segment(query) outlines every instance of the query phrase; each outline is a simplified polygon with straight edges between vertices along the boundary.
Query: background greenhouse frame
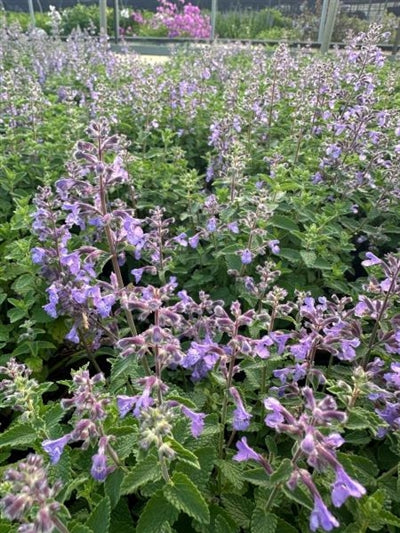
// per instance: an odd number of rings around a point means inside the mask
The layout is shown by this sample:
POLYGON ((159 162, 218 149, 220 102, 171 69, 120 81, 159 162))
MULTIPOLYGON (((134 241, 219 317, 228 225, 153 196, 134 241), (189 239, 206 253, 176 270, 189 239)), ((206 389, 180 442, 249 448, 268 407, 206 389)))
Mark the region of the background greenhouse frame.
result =
MULTIPOLYGON (((392 13, 398 17, 398 22, 394 42, 386 48, 391 49, 394 55, 399 48, 400 38, 400 0, 307 0, 303 2, 296 0, 234 0, 191 0, 192 4, 206 10, 210 13, 211 25, 211 38, 205 41, 213 41, 217 38, 216 27, 217 17, 231 10, 256 13, 261 9, 277 9, 289 17, 297 15, 304 8, 315 11, 318 6, 321 13, 318 30, 318 39, 312 42, 308 42, 309 46, 318 47, 324 52, 328 49, 331 43, 334 26, 339 10, 343 10, 351 16, 359 17, 371 22, 380 20, 385 13, 392 13)), ((156 11, 158 0, 0 0, 0 6, 9 11, 29 11, 31 16, 32 24, 35 25, 35 12, 47 12, 52 5, 57 9, 63 9, 81 4, 85 6, 99 5, 101 31, 107 31, 107 7, 113 8, 113 35, 115 42, 119 42, 120 13, 122 9, 131 8, 138 10, 145 9, 151 11, 156 11)), ((126 37, 126 40, 135 43, 151 43, 159 45, 181 42, 201 41, 203 39, 156 37, 138 37, 126 37)), ((271 43, 279 41, 274 39, 238 39, 247 41, 271 43)), ((296 41, 290 43, 293 47, 303 43, 296 41)), ((218 38, 219 42, 226 40, 218 38)))

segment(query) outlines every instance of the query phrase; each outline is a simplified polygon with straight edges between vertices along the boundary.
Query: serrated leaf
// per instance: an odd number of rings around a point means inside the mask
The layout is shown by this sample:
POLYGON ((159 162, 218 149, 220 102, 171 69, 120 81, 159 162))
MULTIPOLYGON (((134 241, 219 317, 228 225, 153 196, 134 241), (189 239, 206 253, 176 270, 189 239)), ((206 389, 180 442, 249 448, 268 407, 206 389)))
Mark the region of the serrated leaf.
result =
POLYGON ((119 459, 125 459, 136 449, 137 443, 137 426, 123 426, 119 427, 114 427, 110 428, 109 433, 116 437, 116 441, 114 445, 115 450, 118 455, 119 459))
POLYGON ((70 533, 93 533, 93 530, 86 526, 82 524, 76 524, 70 529, 70 533))
POLYGON ((118 504, 120 497, 120 493, 121 483, 124 477, 122 470, 118 469, 109 475, 106 479, 104 484, 104 488, 106 496, 108 496, 110 500, 111 508, 112 509, 118 504))
POLYGON ((382 425, 382 421, 379 416, 372 412, 362 408, 354 408, 349 411, 349 416, 345 426, 349 429, 359 430, 360 429, 369 429, 376 432, 378 428, 382 425))
POLYGON ((18 448, 22 446, 31 445, 36 441, 37 437, 37 433, 30 425, 26 424, 20 424, 8 429, 1 434, 0 435, 0 449, 2 448, 9 447, 18 448))
POLYGON ((299 252, 300 251, 289 248, 281 248, 279 255, 279 257, 285 258, 286 259, 293 263, 297 263, 300 261, 301 257, 299 252))
POLYGON ((235 531, 235 527, 234 529, 230 524, 222 515, 218 515, 215 520, 214 525, 213 532, 216 533, 231 533, 235 531))
POLYGON ((248 530, 250 523, 252 512, 254 508, 254 503, 247 498, 234 494, 227 494, 222 496, 222 500, 224 507, 227 511, 229 515, 239 527, 243 528, 248 530))
POLYGON ((65 414, 65 411, 60 404, 61 403, 56 403, 47 408, 47 409, 43 416, 47 429, 50 430, 56 425, 58 425, 58 423, 65 414))
POLYGON ((276 515, 268 512, 263 509, 259 508, 255 508, 251 518, 251 533, 275 533, 277 526, 278 520, 276 515))
POLYGON ((110 528, 109 533, 114 533, 129 532, 134 530, 133 521, 128 504, 127 499, 121 499, 111 513, 111 517, 110 528))
POLYGON ((124 478, 121 484, 121 488, 120 489, 121 495, 132 494, 139 488, 149 482, 155 481, 161 478, 161 469, 156 457, 152 455, 148 455, 145 460, 137 464, 124 478))
POLYGON ((271 484, 277 485, 278 484, 285 483, 289 478, 293 471, 293 467, 291 462, 288 458, 284 458, 278 468, 271 474, 270 479, 271 484))
POLYGON ((379 519, 381 519, 383 524, 388 525, 392 525, 396 527, 400 527, 400 518, 389 511, 385 509, 382 509, 379 513, 379 519))
POLYGON ((312 511, 313 507, 313 503, 309 496, 303 489, 298 486, 293 491, 288 489, 283 485, 282 489, 284 493, 289 499, 294 501, 308 509, 312 511))
POLYGON ((301 250, 300 255, 302 259, 307 267, 313 267, 317 258, 317 254, 313 251, 301 250))
POLYGON ((85 525, 91 529, 95 533, 108 533, 110 524, 111 506, 109 498, 106 496, 97 504, 95 508, 90 515, 85 525))
POLYGON ((256 486, 267 487, 271 486, 270 480, 266 473, 264 468, 260 467, 245 471, 242 475, 243 479, 251 483, 256 486))
POLYGON ((297 529, 284 520, 282 518, 278 517, 278 521, 277 530, 280 533, 298 533, 298 529, 297 529))
POLYGON ((189 464, 179 464, 176 469, 176 470, 184 473, 191 479, 200 490, 204 490, 207 485, 216 460, 216 450, 212 447, 207 447, 196 450, 194 453, 197 458, 200 465, 200 469, 195 468, 189 464))
POLYGON ((136 533, 153 533, 161 531, 165 523, 174 523, 178 517, 179 511, 165 499, 161 491, 157 491, 151 498, 144 507, 137 524, 136 533))
POLYGON ((210 522, 210 513, 206 502, 198 489, 186 475, 181 472, 175 472, 169 484, 165 486, 163 491, 166 499, 179 510, 184 512, 199 522, 207 524, 210 522))
POLYGON ((222 474, 234 487, 239 490, 243 487, 243 477, 241 468, 236 464, 231 461, 225 460, 217 460, 216 463, 220 470, 222 474))
POLYGON ((269 223, 276 227, 283 229, 284 229, 290 232, 293 231, 298 231, 299 229, 298 225, 290 218, 286 216, 282 215, 275 214, 269 219, 269 223))
POLYGON ((187 463, 200 470, 200 465, 198 460, 195 454, 183 446, 176 440, 171 438, 166 438, 166 442, 173 450, 179 454, 177 458, 182 461, 187 463))

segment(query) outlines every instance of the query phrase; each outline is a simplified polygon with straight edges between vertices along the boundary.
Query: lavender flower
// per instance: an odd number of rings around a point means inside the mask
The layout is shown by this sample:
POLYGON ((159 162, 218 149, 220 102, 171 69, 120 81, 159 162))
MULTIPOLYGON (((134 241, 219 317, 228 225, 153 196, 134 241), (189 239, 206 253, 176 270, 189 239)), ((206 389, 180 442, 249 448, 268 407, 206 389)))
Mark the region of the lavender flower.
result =
POLYGON ((334 528, 339 526, 339 522, 335 518, 330 512, 326 506, 320 496, 314 495, 314 507, 312 512, 310 516, 310 527, 311 531, 316 531, 320 527, 326 531, 330 531, 334 528))
POLYGON ((56 464, 60 459, 63 452, 65 446, 70 442, 71 438, 71 434, 67 434, 62 437, 58 439, 54 440, 46 440, 42 442, 42 446, 45 451, 49 454, 50 458, 52 464, 56 464))
POLYGON ((242 264, 246 265, 251 263, 253 258, 252 253, 249 249, 246 249, 242 251, 241 256, 241 260, 242 264))
POLYGON ((260 461, 261 456, 250 447, 247 443, 247 438, 242 436, 242 439, 237 442, 236 446, 239 452, 232 458, 237 461, 242 461, 253 460, 257 462, 261 462, 260 461))
POLYGON ((182 405, 182 412, 185 416, 191 420, 191 432, 194 438, 198 438, 202 432, 204 427, 204 419, 206 415, 203 413, 197 413, 182 405))
POLYGON ((341 507, 348 497, 352 497, 359 498, 366 494, 366 489, 359 483, 348 476, 348 475, 341 466, 338 465, 336 469, 336 477, 335 482, 332 487, 332 495, 331 495, 333 504, 337 507, 341 507))
POLYGON ((236 405, 236 408, 233 413, 233 428, 238 431, 242 431, 247 429, 250 423, 250 420, 253 416, 245 410, 244 406, 238 391, 235 387, 230 387, 229 391, 236 405))
POLYGON ((237 442, 236 445, 238 452, 237 454, 233 456, 233 460, 240 462, 249 460, 253 460, 262 465, 264 468, 267 474, 271 474, 272 470, 271 466, 262 455, 254 451, 247 443, 247 438, 242 436, 242 439, 237 442))

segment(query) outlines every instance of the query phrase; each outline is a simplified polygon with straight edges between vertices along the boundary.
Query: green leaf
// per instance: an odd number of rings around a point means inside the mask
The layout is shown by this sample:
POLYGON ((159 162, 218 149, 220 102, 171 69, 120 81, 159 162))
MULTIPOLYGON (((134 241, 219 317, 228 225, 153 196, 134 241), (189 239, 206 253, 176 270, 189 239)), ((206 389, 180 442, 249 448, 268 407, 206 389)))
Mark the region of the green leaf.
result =
POLYGON ((164 440, 173 450, 179 454, 178 459, 191 465, 196 468, 200 469, 200 465, 198 460, 195 454, 187 449, 174 439, 168 438, 164 440))
POLYGON ((313 267, 317 258, 317 254, 313 251, 301 250, 300 255, 303 261, 307 267, 313 267))
POLYGON ((301 257, 299 251, 294 249, 288 248, 281 248, 279 255, 280 259, 281 258, 287 259, 290 262, 294 263, 298 263, 300 261, 301 257))
POLYGON ((260 467, 249 470, 245 471, 242 475, 243 479, 257 486, 266 487, 270 487, 271 485, 270 480, 266 473, 264 468, 260 467))
POLYGON ((391 512, 385 509, 381 509, 379 513, 379 519, 381 519, 383 524, 388 525, 392 525, 400 528, 400 517, 399 517, 395 515, 391 512))
POLYGON ((128 503, 125 499, 121 499, 115 508, 111 511, 111 518, 110 529, 109 533, 114 533, 129 532, 134 530, 132 518, 128 503))
POLYGON ((200 465, 200 470, 189 464, 179 464, 175 470, 182 472, 187 475, 200 490, 205 490, 214 466, 216 458, 216 449, 212 447, 207 447, 196 450, 194 453, 197 458, 200 465))
POLYGON ((236 464, 231 461, 227 460, 217 460, 216 463, 225 479, 231 483, 235 489, 240 490, 243 486, 243 477, 241 468, 236 464))
POLYGON ((151 498, 144 507, 137 524, 136 533, 155 533, 161 531, 163 527, 166 523, 174 523, 178 517, 179 513, 178 510, 165 499, 161 491, 157 491, 151 498))
POLYGON ((76 524, 70 529, 70 533, 93 533, 93 530, 86 526, 82 524, 76 524))
POLYGON ((58 425, 58 423, 65 414, 65 410, 61 407, 60 403, 56 403, 58 404, 54 404, 47 408, 43 418, 45 422, 47 430, 51 430, 54 426, 58 425))
POLYGON ((311 499, 307 493, 300 487, 296 487, 293 491, 288 489, 283 485, 282 490, 289 500, 292 500, 309 510, 312 511, 313 507, 313 503, 311 499))
POLYGON ((179 510, 184 512, 198 521, 198 522, 208 524, 210 521, 210 516, 208 507, 206 502, 198 489, 186 475, 181 472, 175 472, 169 484, 164 487, 164 495, 167 500, 179 510))
POLYGON ((12 289, 18 294, 22 295, 30 291, 34 288, 35 284, 35 279, 37 278, 31 274, 24 274, 17 278, 16 280, 12 285, 12 289))
POLYGON ((233 533, 237 530, 233 527, 232 526, 224 516, 220 515, 218 515, 215 519, 213 530, 213 533, 233 533))
POLYGON ((145 460, 137 464, 123 479, 120 490, 121 495, 131 494, 137 491, 137 489, 149 482, 155 481, 161 478, 161 469, 157 459, 154 455, 148 455, 145 460))
POLYGON ((298 533, 298 529, 297 529, 293 526, 284 520, 282 518, 278 517, 278 521, 277 530, 280 533, 298 533))
POLYGON ((345 425, 348 429, 358 430, 359 429, 370 429, 375 433, 380 426, 382 425, 382 421, 379 416, 372 412, 365 409, 356 407, 349 410, 349 416, 347 421, 345 425))
POLYGON ((263 509, 259 508, 255 508, 251 520, 251 533, 275 533, 277 526, 278 520, 276 515, 268 512, 263 509))
POLYGON ((36 441, 38 437, 36 431, 30 425, 26 424, 20 424, 8 429, 1 434, 0 435, 0 449, 5 447, 9 447, 18 448, 22 446, 32 445, 36 441))
POLYGON ((286 458, 282 460, 282 461, 277 470, 272 473, 270 477, 270 482, 275 485, 279 484, 284 483, 288 480, 293 471, 293 467, 290 459, 286 458))
POLYGON ((121 483, 124 477, 123 470, 117 469, 108 476, 104 484, 104 488, 106 496, 108 496, 110 500, 111 508, 112 510, 118 504, 120 497, 120 493, 121 483))
POLYGON ((97 504, 95 508, 90 515, 85 525, 91 529, 95 533, 108 533, 109 529, 110 521, 111 508, 110 499, 106 496, 97 504))
POLYGON ((27 311, 26 309, 22 309, 12 308, 7 311, 7 315, 11 324, 27 316, 27 311))
POLYGON ((274 214, 269 220, 269 223, 276 227, 283 229, 284 229, 290 232, 293 231, 298 231, 299 229, 298 225, 290 218, 286 216, 274 214))
POLYGON ((248 530, 250 524, 252 512, 254 508, 254 503, 250 499, 234 494, 226 494, 222 496, 222 502, 229 515, 239 527, 243 528, 248 530))

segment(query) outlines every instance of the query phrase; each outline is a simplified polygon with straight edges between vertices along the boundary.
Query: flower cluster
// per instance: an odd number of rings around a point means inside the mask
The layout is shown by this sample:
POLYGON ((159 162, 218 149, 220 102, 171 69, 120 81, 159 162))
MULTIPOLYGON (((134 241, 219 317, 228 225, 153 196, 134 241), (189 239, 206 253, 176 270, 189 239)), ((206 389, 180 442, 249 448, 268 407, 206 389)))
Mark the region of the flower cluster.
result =
MULTIPOLYGON (((311 388, 305 386, 302 390, 305 402, 305 411, 296 419, 289 410, 284 407, 280 401, 272 397, 267 398, 264 402, 265 407, 269 412, 265 418, 265 424, 279 433, 286 433, 296 440, 297 444, 292 460, 293 471, 287 483, 289 488, 293 491, 300 480, 308 488, 314 501, 314 508, 310 517, 310 529, 315 532, 320 526, 327 532, 340 524, 328 510, 317 488, 309 471, 298 464, 302 459, 317 472, 323 472, 329 467, 335 472, 335 480, 331 486, 331 497, 334 507, 341 507, 349 497, 361 498, 366 492, 365 487, 348 475, 336 457, 336 449, 344 443, 344 439, 336 432, 329 433, 323 432, 318 427, 331 427, 333 423, 342 425, 346 420, 346 414, 338 410, 335 400, 330 396, 326 396, 317 402, 311 388)), ((253 460, 261 464, 269 475, 273 470, 263 457, 248 446, 246 437, 237 443, 238 452, 233 458, 238 461, 253 460)))
POLYGON ((186 3, 186 0, 179 0, 182 10, 180 11, 177 5, 167 0, 159 0, 159 5, 157 8, 157 12, 153 20, 154 27, 164 26, 167 28, 169 37, 189 37, 202 39, 206 39, 210 38, 211 30, 210 21, 209 17, 201 13, 199 7, 195 6, 190 3, 186 3))
POLYGON ((7 491, 6 495, 0 499, 0 506, 5 516, 12 521, 17 521, 22 524, 18 527, 18 533, 50 533, 56 530, 65 533, 67 529, 57 516, 61 510, 61 505, 55 499, 62 488, 62 482, 55 482, 52 486, 49 482, 47 472, 42 456, 31 454, 25 460, 18 463, 17 467, 7 470, 5 474, 2 489, 7 491))
POLYGON ((104 481, 108 474, 115 469, 115 465, 107 465, 109 459, 118 464, 118 458, 110 444, 111 436, 105 435, 103 422, 107 415, 106 408, 112 400, 98 387, 105 382, 103 374, 97 374, 91 378, 88 370, 82 369, 73 374, 72 387, 73 397, 61 401, 63 409, 73 409, 74 427, 72 431, 54 440, 47 439, 42 442, 42 447, 49 454, 52 465, 58 463, 67 444, 78 441, 83 441, 80 449, 88 449, 94 442, 98 442, 98 452, 92 456, 92 464, 91 475, 98 481, 104 481))

